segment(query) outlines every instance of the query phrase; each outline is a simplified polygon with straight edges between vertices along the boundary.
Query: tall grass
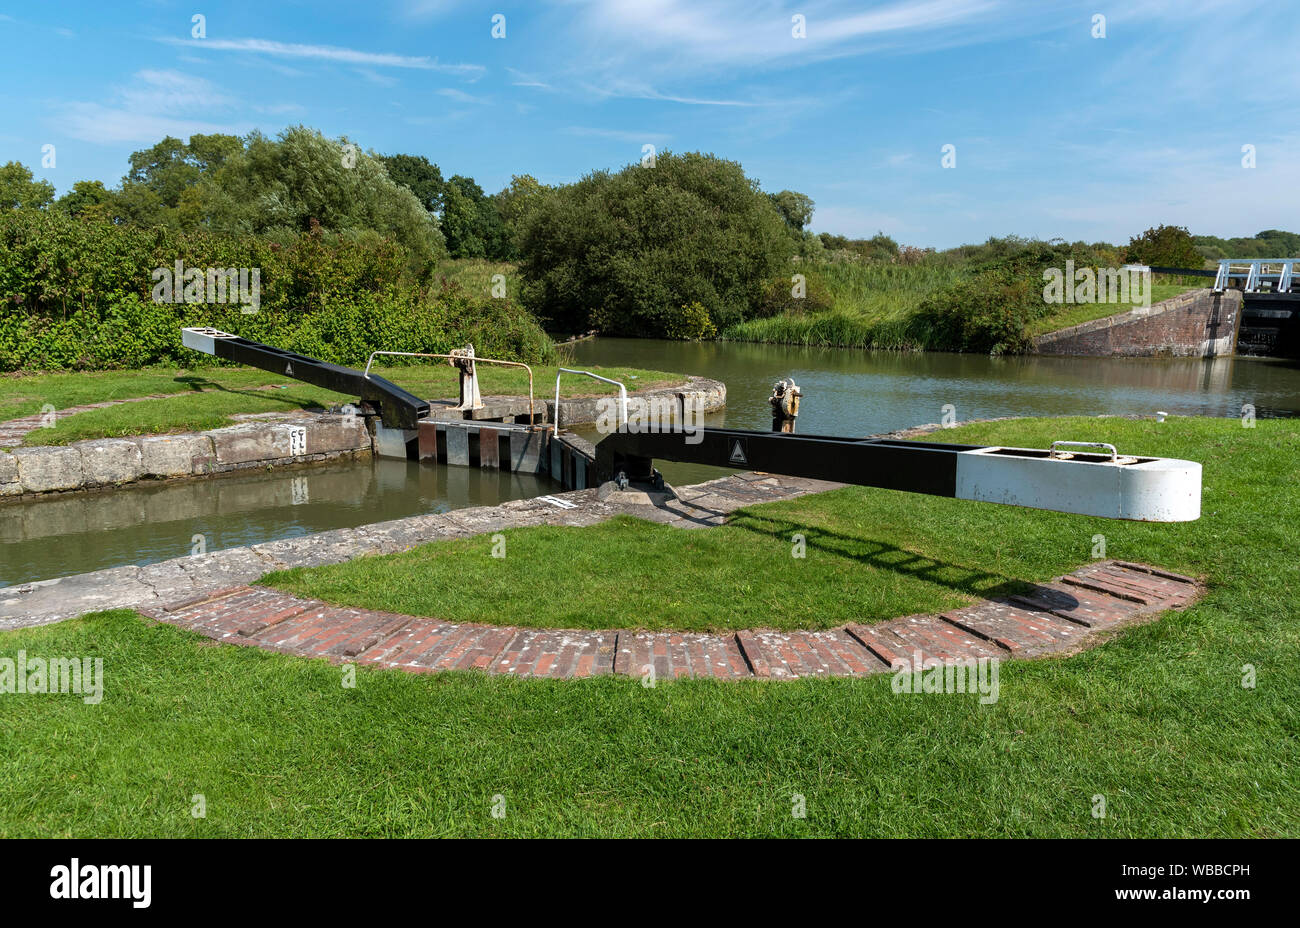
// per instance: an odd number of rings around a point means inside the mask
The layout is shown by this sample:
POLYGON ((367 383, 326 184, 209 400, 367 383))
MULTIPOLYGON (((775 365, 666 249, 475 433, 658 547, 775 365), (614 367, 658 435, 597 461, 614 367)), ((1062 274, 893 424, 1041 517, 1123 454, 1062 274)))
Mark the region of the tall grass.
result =
POLYGON ((770 342, 816 346, 896 349, 934 348, 929 330, 914 318, 918 304, 931 292, 959 279, 965 273, 961 267, 932 261, 909 265, 837 261, 801 264, 800 269, 813 282, 819 282, 831 296, 832 306, 826 311, 783 315, 745 321, 728 327, 720 336, 724 340, 770 342))

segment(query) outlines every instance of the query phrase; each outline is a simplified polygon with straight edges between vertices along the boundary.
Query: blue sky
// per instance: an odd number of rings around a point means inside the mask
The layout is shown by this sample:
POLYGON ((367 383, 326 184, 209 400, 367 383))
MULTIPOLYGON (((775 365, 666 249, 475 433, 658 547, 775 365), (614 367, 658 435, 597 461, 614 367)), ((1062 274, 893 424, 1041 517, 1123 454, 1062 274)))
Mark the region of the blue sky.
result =
POLYGON ((836 0, 533 0, 527 3, 395 0, 338 3, 129 0, 124 2, 11 4, 0 15, 5 54, 0 65, 0 161, 20 160, 63 192, 80 178, 119 182, 129 153, 171 133, 277 131, 299 122, 383 153, 421 153, 450 173, 470 174, 491 193, 522 172, 554 184, 641 160, 642 148, 709 151, 738 161, 768 190, 795 189, 814 197, 814 230, 864 237, 882 230, 905 243, 944 247, 1004 234, 1120 241, 1158 222, 1186 225, 1195 233, 1245 235, 1267 228, 1300 229, 1300 66, 1296 62, 1300 17, 1294 4, 1181 0, 840 2, 836 0), (42 169, 42 145, 55 145, 55 167, 42 169), (505 16, 505 38, 492 38, 493 14, 505 16), (955 145, 956 167, 941 167, 944 145, 955 145), (1243 168, 1242 145, 1255 146, 1255 168, 1243 168), (205 16, 205 38, 192 37, 194 14, 205 16), (1093 38, 1095 13, 1105 16, 1105 38, 1093 38), (804 17, 806 38, 793 37, 795 15, 804 17))

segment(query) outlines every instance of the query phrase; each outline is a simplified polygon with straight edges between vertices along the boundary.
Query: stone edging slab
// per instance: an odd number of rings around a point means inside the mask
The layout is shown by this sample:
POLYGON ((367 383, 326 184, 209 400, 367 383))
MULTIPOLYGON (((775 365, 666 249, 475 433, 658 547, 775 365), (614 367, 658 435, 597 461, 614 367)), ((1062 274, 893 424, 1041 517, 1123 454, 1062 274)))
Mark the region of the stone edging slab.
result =
POLYGON ((304 413, 251 416, 236 425, 201 432, 84 440, 61 446, 19 447, 10 452, 0 452, 0 498, 36 498, 51 493, 119 486, 142 480, 206 476, 240 470, 316 462, 371 451, 371 440, 363 418, 355 415, 304 413))
POLYGON ((808 676, 862 676, 906 669, 918 674, 934 668, 1072 652, 1099 642, 1107 631, 1144 616, 1188 605, 1201 595, 1195 579, 1120 560, 1090 564, 1007 600, 989 601, 935 615, 908 616, 870 625, 853 624, 827 631, 748 630, 727 634, 530 628, 462 623, 336 606, 267 589, 243 586, 193 600, 140 610, 145 615, 225 643, 250 646, 301 656, 418 672, 478 670, 497 675, 565 679, 605 675, 790 680, 808 676))

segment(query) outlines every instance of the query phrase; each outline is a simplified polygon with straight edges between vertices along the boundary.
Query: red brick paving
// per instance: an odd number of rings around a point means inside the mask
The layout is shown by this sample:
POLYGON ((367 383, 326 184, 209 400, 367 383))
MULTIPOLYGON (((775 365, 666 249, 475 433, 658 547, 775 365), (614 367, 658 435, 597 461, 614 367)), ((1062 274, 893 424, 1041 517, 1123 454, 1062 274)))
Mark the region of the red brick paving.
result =
POLYGON ((885 672, 901 661, 912 667, 916 657, 948 663, 984 658, 1032 657, 1072 649, 1098 632, 1132 617, 1184 606, 1197 599, 1201 590, 1194 579, 1119 560, 1088 565, 1029 592, 935 615, 908 616, 871 625, 851 624, 843 628, 820 631, 747 630, 721 635, 667 631, 538 629, 439 621, 304 600, 270 589, 243 587, 145 612, 151 617, 196 631, 216 640, 304 656, 423 672, 457 669, 518 676, 564 679, 611 674, 645 678, 652 666, 655 679, 695 678, 787 680, 810 676, 858 676, 885 672))

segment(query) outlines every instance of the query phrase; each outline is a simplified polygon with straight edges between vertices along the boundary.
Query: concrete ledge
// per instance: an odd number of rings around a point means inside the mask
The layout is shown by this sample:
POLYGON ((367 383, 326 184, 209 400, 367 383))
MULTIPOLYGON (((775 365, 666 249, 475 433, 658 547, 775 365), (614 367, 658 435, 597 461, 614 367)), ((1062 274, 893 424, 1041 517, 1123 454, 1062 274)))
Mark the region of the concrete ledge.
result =
MULTIPOLYGON (((685 384, 651 390, 629 390, 629 401, 636 397, 643 400, 668 399, 679 405, 683 401, 699 402, 701 412, 711 412, 726 408, 726 386, 722 382, 706 378, 691 376, 685 384)), ((601 400, 617 400, 617 393, 606 396, 580 397, 571 399, 560 399, 560 416, 563 421, 557 421, 554 398, 546 400, 548 421, 554 422, 560 427, 567 427, 598 422, 601 400)))
POLYGON ((124 485, 142 480, 171 480, 258 468, 310 463, 371 451, 371 440, 362 418, 355 416, 304 413, 287 416, 278 414, 207 432, 88 440, 64 446, 39 446, 0 453, 0 497, 7 500, 38 497, 46 494, 124 485))
POLYGON ((1234 354, 1242 307, 1242 293, 1231 290, 1218 295, 1207 289, 1191 291, 1147 307, 1138 307, 1122 313, 1094 320, 1034 338, 1031 344, 1034 353, 1049 355, 1132 357, 1217 357, 1234 354))

